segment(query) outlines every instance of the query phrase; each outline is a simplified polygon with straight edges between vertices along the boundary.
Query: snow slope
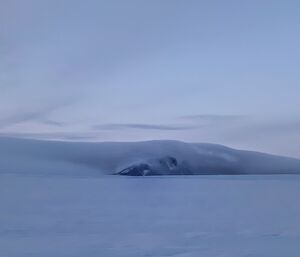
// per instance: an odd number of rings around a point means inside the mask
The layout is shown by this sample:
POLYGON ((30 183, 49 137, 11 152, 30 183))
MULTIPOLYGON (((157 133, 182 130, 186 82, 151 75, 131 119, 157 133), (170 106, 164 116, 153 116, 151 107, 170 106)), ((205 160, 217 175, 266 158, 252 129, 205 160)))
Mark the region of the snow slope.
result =
POLYGON ((153 141, 129 143, 84 143, 41 141, 26 139, 0 138, 0 173, 29 173, 42 175, 50 173, 53 174, 61 174, 72 173, 73 175, 104 174, 139 175, 169 175, 214 174, 257 174, 300 173, 300 160, 254 152, 237 150, 229 148, 224 146, 211 144, 196 144, 173 141, 153 141))

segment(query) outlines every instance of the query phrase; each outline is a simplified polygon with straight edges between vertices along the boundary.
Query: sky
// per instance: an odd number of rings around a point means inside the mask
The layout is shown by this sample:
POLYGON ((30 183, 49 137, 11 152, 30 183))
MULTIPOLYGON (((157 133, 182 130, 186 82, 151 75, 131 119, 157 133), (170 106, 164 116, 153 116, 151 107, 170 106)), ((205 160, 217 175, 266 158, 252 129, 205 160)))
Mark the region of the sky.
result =
POLYGON ((0 0, 0 135, 44 139, 84 141, 132 141, 166 139, 224 144, 228 146, 291 156, 300 157, 300 50, 299 13, 300 1, 294 0, 251 1, 213 0, 209 1, 191 0, 153 0, 149 1, 133 0, 96 0, 0 0))

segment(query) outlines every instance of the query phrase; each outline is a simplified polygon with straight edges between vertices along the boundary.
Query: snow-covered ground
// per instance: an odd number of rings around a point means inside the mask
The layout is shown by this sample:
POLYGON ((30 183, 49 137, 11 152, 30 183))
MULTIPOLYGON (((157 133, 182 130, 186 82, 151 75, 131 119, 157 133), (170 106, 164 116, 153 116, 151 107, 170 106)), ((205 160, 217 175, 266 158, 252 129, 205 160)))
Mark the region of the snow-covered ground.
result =
POLYGON ((190 257, 300 257, 300 175, 274 175, 264 176, 260 175, 240 176, 170 176, 148 177, 128 177, 105 175, 63 175, 45 173, 28 175, 20 173, 1 173, 0 178, 0 257, 160 257, 165 256, 190 257))

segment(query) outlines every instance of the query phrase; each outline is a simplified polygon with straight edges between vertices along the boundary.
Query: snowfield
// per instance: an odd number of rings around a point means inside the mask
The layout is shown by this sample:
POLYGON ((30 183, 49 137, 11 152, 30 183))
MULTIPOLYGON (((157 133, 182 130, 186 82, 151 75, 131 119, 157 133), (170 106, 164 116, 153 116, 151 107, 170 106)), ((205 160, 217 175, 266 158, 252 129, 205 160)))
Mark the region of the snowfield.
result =
POLYGON ((190 144, 173 141, 153 141, 138 143, 82 143, 48 142, 18 139, 0 138, 0 257, 164 257, 168 256, 183 257, 300 257, 300 174, 300 161, 295 159, 233 149, 218 145, 200 144, 190 144), (145 175, 165 175, 145 177, 145 175))
POLYGON ((18 174, 1 174, 0 182, 0 256, 7 257, 138 257, 146 256, 161 257, 165 256, 188 257, 300 257, 300 206, 299 202, 300 190, 300 176, 295 175, 243 176, 168 176, 146 177, 102 176, 69 176, 49 175, 41 176, 18 174))

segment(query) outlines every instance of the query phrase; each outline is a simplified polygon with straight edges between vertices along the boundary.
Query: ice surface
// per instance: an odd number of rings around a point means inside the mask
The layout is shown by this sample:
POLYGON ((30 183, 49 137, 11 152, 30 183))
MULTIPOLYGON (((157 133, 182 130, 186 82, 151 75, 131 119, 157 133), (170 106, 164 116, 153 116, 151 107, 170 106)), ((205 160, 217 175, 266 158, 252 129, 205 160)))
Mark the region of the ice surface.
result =
POLYGON ((170 176, 148 177, 97 176, 91 175, 83 177, 70 175, 64 176, 54 174, 41 176, 20 174, 1 174, 0 179, 0 257, 133 257, 150 256, 161 257, 165 256, 188 257, 300 257, 300 207, 299 203, 300 189, 300 175, 240 176, 170 176))

